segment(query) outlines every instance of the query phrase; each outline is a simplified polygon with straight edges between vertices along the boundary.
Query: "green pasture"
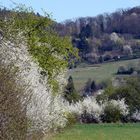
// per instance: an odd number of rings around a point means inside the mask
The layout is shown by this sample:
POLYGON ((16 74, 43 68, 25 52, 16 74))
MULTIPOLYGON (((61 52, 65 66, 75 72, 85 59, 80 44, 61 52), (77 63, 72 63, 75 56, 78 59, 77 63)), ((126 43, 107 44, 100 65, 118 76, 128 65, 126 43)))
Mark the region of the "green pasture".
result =
POLYGON ((140 64, 140 59, 135 59, 131 60, 121 61, 106 63, 97 65, 93 65, 81 64, 78 68, 70 70, 69 73, 69 75, 72 75, 74 81, 75 87, 78 91, 83 87, 88 79, 91 78, 91 79, 96 81, 97 82, 106 81, 112 79, 115 75, 115 74, 117 71, 120 65, 121 66, 134 66, 140 64))
POLYGON ((140 140, 140 125, 139 123, 137 124, 90 124, 76 125, 71 128, 67 129, 69 128, 66 129, 62 132, 56 135, 49 140, 140 140))

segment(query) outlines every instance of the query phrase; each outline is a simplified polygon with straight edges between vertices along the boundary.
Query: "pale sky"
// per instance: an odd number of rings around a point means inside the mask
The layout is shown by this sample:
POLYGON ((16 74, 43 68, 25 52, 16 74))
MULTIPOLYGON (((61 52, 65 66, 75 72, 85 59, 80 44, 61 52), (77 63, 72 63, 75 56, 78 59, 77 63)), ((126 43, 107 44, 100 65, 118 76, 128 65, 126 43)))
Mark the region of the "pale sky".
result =
POLYGON ((21 3, 27 5, 25 6, 30 6, 36 11, 40 13, 43 11, 40 9, 44 9, 47 13, 52 14, 52 18, 59 22, 63 21, 67 19, 71 19, 80 17, 91 16, 96 16, 96 15, 108 12, 110 13, 113 12, 118 9, 123 8, 128 8, 136 6, 140 6, 140 0, 4 0, 0 0, 0 5, 2 5, 6 7, 13 7, 13 6, 11 1, 13 1, 17 3, 21 3))

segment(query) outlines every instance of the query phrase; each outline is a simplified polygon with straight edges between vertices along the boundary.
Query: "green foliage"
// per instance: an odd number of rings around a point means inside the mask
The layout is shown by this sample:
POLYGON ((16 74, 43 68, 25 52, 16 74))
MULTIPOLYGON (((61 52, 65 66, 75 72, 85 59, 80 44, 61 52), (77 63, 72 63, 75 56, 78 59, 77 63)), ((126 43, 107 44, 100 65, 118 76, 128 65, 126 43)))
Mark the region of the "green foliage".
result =
POLYGON ((130 67, 126 68, 124 66, 120 66, 118 69, 117 74, 125 74, 129 75, 133 74, 134 70, 134 67, 130 67))
POLYGON ((76 124, 77 120, 75 115, 71 113, 68 113, 66 117, 68 121, 67 126, 69 126, 75 124, 76 124))
POLYGON ((96 98, 97 102, 100 103, 101 101, 101 103, 106 101, 108 99, 108 95, 104 94, 100 94, 102 95, 98 95, 96 98))
POLYGON ((92 80, 89 78, 87 82, 85 84, 84 90, 86 93, 91 92, 91 88, 92 80))
POLYGON ((120 65, 126 66, 125 67, 131 63, 133 63, 135 66, 138 65, 140 59, 137 59, 133 60, 129 60, 123 61, 113 62, 97 65, 97 68, 96 65, 92 65, 85 63, 80 64, 80 66, 79 66, 75 69, 74 69, 68 73, 71 75, 72 75, 75 85, 76 90, 79 91, 83 88, 87 80, 90 78, 93 80, 94 80, 98 83, 104 81, 106 82, 104 83, 107 83, 113 79, 116 75, 115 74, 120 65))
POLYGON ((119 99, 123 99, 124 98, 127 105, 129 106, 130 112, 131 113, 135 112, 136 110, 140 110, 140 79, 138 78, 133 77, 131 78, 127 78, 126 80, 126 84, 123 86, 118 87, 116 88, 112 86, 109 86, 109 87, 105 89, 105 92, 97 97, 98 102, 99 101, 103 101, 107 99, 111 100, 112 99, 117 100, 119 99))
POLYGON ((102 117, 103 122, 105 122, 109 123, 114 122, 114 123, 119 122, 122 116, 121 113, 120 109, 116 106, 114 106, 114 105, 110 103, 110 104, 107 105, 104 110, 104 115, 102 117))
POLYGON ((97 96, 97 100, 100 104, 100 102, 104 102, 104 101, 108 100, 108 99, 113 93, 115 89, 114 88, 110 83, 105 89, 105 91, 103 92, 104 93, 97 96))
POLYGON ((72 47, 70 40, 68 37, 63 37, 63 38, 58 36, 53 29, 52 26, 54 23, 46 13, 42 16, 37 16, 32 9, 33 8, 27 8, 23 5, 21 5, 10 11, 6 18, 6 20, 1 19, 0 22, 0 26, 3 33, 3 35, 5 39, 10 41, 15 44, 19 47, 19 44, 27 45, 30 53, 31 53, 34 58, 38 63, 41 68, 45 71, 47 76, 48 76, 48 81, 51 86, 54 90, 55 93, 57 91, 59 86, 56 80, 55 81, 56 76, 66 68, 68 64, 69 57, 72 56, 78 56, 77 50, 72 47))
POLYGON ((79 96, 75 89, 73 81, 73 78, 70 76, 68 79, 68 83, 66 87, 65 86, 65 91, 64 96, 70 103, 74 102, 79 101, 81 97, 80 98, 80 94, 79 96))

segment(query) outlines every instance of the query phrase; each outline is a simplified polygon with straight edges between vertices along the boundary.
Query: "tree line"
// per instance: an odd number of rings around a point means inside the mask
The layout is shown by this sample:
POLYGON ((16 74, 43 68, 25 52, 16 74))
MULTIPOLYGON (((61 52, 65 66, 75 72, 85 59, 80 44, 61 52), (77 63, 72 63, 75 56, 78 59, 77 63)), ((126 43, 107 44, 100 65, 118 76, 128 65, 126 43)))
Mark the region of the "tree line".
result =
POLYGON ((106 13, 104 14, 99 15, 95 17, 84 17, 78 18, 74 20, 67 20, 62 23, 56 23, 54 28, 55 28, 58 33, 62 36, 71 36, 71 40, 73 44, 73 46, 79 49, 79 54, 83 60, 93 63, 101 63, 105 61, 115 61, 121 59, 130 59, 139 57, 140 47, 140 24, 139 26, 140 18, 140 7, 133 7, 135 8, 123 9, 117 10, 117 11, 111 14, 106 13))

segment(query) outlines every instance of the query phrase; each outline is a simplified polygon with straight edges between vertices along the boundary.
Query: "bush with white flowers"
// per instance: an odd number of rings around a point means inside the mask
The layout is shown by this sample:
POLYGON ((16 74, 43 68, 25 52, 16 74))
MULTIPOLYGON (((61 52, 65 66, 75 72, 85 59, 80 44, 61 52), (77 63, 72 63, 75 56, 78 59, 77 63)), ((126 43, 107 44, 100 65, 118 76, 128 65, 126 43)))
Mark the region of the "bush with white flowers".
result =
POLYGON ((103 116, 106 117, 111 117, 111 118, 109 118, 112 123, 113 119, 112 121, 112 116, 114 120, 114 116, 118 117, 117 120, 120 120, 120 116, 125 117, 129 114, 129 109, 127 105, 126 106, 125 101, 124 99, 120 100, 113 100, 107 101, 103 103, 97 103, 96 98, 94 97, 88 97, 81 101, 80 101, 74 104, 75 103, 73 103, 67 106, 69 110, 73 115, 74 113, 77 118, 78 116, 78 119, 82 119, 82 121, 87 122, 97 122, 104 121, 105 117, 104 119, 103 116))
POLYGON ((107 101, 104 103, 104 107, 108 105, 109 104, 110 104, 115 107, 117 107, 120 111, 120 112, 123 116, 127 116, 129 113, 129 108, 127 104, 125 103, 125 99, 120 99, 122 100, 113 100, 107 101))
POLYGON ((112 122, 125 121, 127 116, 129 113, 129 109, 127 105, 125 104, 125 100, 123 99, 121 100, 109 100, 105 101, 103 105, 104 111, 104 113, 102 115, 102 121, 105 122, 112 122))
POLYGON ((140 110, 137 110, 132 114, 131 119, 136 122, 140 122, 140 110))
POLYGON ((98 121, 100 120, 100 116, 103 112, 103 108, 102 105, 99 105, 94 97, 88 97, 86 98, 82 101, 80 101, 74 104, 70 104, 68 107, 69 111, 74 114, 80 119, 83 119, 82 116, 85 117, 84 115, 93 116, 91 117, 98 121))
MULTIPOLYGON (((30 96, 30 100, 27 105, 27 116, 30 122, 29 128, 28 128, 30 132, 33 131, 41 131, 46 132, 50 130, 51 129, 55 129, 66 126, 67 120, 64 114, 65 111, 63 106, 64 106, 62 99, 58 96, 54 95, 52 95, 52 91, 50 87, 47 83, 47 76, 45 77, 40 74, 40 73, 42 69, 38 66, 37 62, 34 61, 28 51, 26 44, 24 45, 19 45, 18 47, 11 43, 2 41, 0 45, 0 51, 1 61, 6 65, 14 64, 14 65, 18 70, 18 74, 20 78, 17 82, 21 85, 26 86, 28 87, 26 93, 30 96)), ((65 83, 64 74, 60 74, 57 78, 61 81, 60 86, 65 83)))

